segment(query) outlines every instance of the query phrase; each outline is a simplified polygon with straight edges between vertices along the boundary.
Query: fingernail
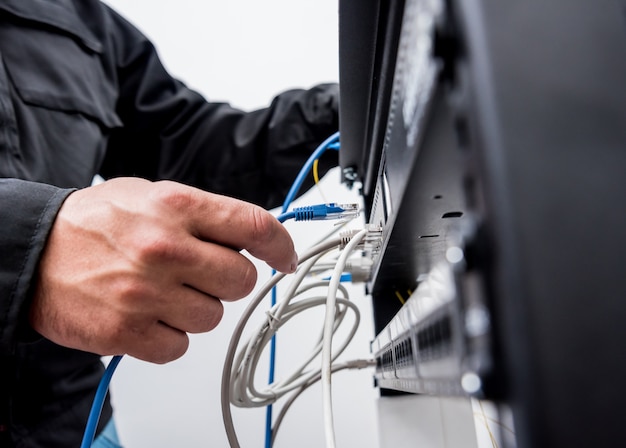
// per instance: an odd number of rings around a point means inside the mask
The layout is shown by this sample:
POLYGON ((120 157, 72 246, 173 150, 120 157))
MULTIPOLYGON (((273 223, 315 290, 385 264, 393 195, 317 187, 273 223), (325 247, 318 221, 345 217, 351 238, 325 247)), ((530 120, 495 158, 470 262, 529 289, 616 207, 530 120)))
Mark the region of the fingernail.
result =
POLYGON ((290 266, 291 272, 295 272, 298 266, 298 259, 297 254, 296 254, 290 266))

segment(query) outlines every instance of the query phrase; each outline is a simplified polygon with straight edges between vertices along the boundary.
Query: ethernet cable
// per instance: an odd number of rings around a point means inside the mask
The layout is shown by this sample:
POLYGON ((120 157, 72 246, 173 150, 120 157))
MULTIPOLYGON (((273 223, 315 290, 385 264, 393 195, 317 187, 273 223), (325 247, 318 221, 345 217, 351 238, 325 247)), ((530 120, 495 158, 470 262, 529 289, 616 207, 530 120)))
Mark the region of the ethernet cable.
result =
MULTIPOLYGON (((314 307, 324 305, 326 301, 326 296, 317 296, 295 300, 304 294, 319 288, 327 288, 329 281, 319 281, 301 286, 302 281, 307 275, 308 270, 318 257, 314 258, 300 268, 283 300, 266 313, 267 317, 239 351, 233 363, 235 372, 230 381, 231 401, 239 407, 253 407, 264 406, 274 402, 283 395, 301 386, 317 373, 320 369, 305 370, 319 354, 322 348, 321 337, 307 359, 290 375, 280 381, 267 386, 265 390, 258 390, 254 384, 255 371, 262 351, 275 333, 292 318, 298 314, 314 307)), ((354 335, 359 324, 360 316, 358 309, 353 303, 348 300, 348 294, 344 287, 339 285, 342 296, 338 301, 338 317, 334 330, 337 330, 348 310, 352 311, 355 317, 352 327, 344 342, 332 357, 335 358, 343 352, 354 335)))
POLYGON ((112 358, 107 367, 104 374, 99 383, 93 403, 90 412, 81 444, 81 448, 88 448, 92 445, 102 409, 108 390, 109 384, 114 372, 122 358, 122 355, 117 355, 112 358))
MULTIPOLYGON (((287 274, 282 273, 278 273, 273 275, 252 299, 242 315, 233 332, 226 355, 222 374, 221 393, 221 404, 223 420, 228 440, 231 448, 240 448, 240 446, 235 429, 231 409, 231 377, 233 373, 234 361, 236 354, 237 347, 240 341, 247 322, 253 313, 262 301, 287 274)), ((332 249, 339 244, 341 238, 334 238, 323 242, 309 249, 299 256, 300 263, 304 263, 308 260, 332 249)))
MULTIPOLYGON (((234 362, 236 370, 230 382, 232 402, 241 407, 258 407, 273 403, 285 394, 302 386, 318 374, 319 369, 307 369, 322 350, 321 339, 317 342, 310 354, 292 373, 281 380, 259 390, 254 383, 255 372, 263 349, 269 341, 273 333, 277 331, 291 319, 297 315, 314 307, 325 305, 326 297, 322 296, 315 296, 310 298, 300 300, 283 307, 283 311, 276 309, 271 310, 279 315, 268 313, 267 319, 249 341, 239 352, 234 362)), ((343 344, 333 353, 333 359, 340 355, 347 346, 358 327, 359 321, 358 309, 355 304, 344 298, 339 298, 338 303, 339 307, 337 323, 333 330, 337 330, 347 311, 350 310, 356 315, 349 333, 343 344)), ((311 287, 327 286, 327 282, 320 282, 311 287)), ((303 288, 292 299, 305 292, 309 288, 303 288)))
POLYGON ((339 132, 336 132, 321 143, 314 151, 302 167, 299 173, 293 183, 283 203, 281 213, 285 213, 295 198, 307 175, 310 172, 315 161, 321 157, 326 150, 330 149, 335 150, 339 150, 339 132))
MULTIPOLYGON (((284 215, 295 198, 307 175, 318 160, 328 149, 339 150, 339 132, 336 132, 323 141, 313 152, 304 164, 293 183, 283 203, 281 213, 284 215)), ((274 381, 276 342, 275 336, 271 341, 270 346, 270 353, 268 383, 270 384, 274 381)), ((272 419, 272 406, 268 405, 266 412, 266 423, 265 448, 270 448, 272 419)), ((271 305, 274 306, 276 302, 276 291, 274 288, 271 295, 271 305)), ((272 271, 272 275, 275 275, 275 271, 272 271)))
MULTIPOLYGON (((237 351, 245 327, 252 314, 268 293, 284 278, 286 274, 277 274, 270 279, 251 301, 234 330, 225 359, 221 391, 223 420, 231 448, 240 448, 234 426, 230 405, 246 407, 257 407, 272 404, 286 394, 295 391, 288 403, 281 411, 277 423, 279 424, 291 402, 305 389, 322 378, 330 390, 330 373, 340 368, 362 368, 371 364, 372 360, 360 360, 349 363, 344 367, 332 364, 345 349, 354 335, 358 326, 359 314, 358 308, 350 301, 346 291, 339 281, 342 272, 352 252, 366 243, 370 234, 370 228, 331 238, 313 247, 300 256, 300 265, 285 293, 285 298, 267 313, 267 318, 251 336, 245 344, 237 351), (279 382, 270 384, 266 389, 260 390, 254 385, 254 373, 263 349, 282 325, 298 313, 310 308, 326 304, 327 314, 322 335, 308 358, 289 375, 279 382), (318 281, 308 285, 301 284, 321 258, 336 248, 343 248, 330 281, 318 281), (332 338, 348 310, 354 313, 355 321, 344 341, 335 347, 331 347, 332 338), (305 292, 320 287, 328 288, 326 297, 316 297, 295 301, 296 297, 305 292), (321 354, 327 364, 315 369, 308 369, 312 361, 321 354)), ((327 399, 325 406, 327 440, 334 440, 334 428, 332 424, 332 406, 327 399)), ((278 426, 271 430, 273 441, 278 426)))
MULTIPOLYGON (((322 376, 320 371, 319 373, 305 384, 293 394, 289 398, 283 405, 277 417, 272 429, 272 437, 271 444, 274 444, 278 431, 287 412, 291 406, 295 401, 306 389, 320 381, 322 376)), ((361 369, 375 366, 377 362, 373 359, 359 359, 346 362, 334 364, 332 366, 332 372, 333 374, 339 371, 349 369, 361 369)))
POLYGON ((332 347, 333 331, 336 314, 336 293, 347 259, 368 234, 368 229, 363 229, 354 236, 349 242, 341 254, 330 281, 326 307, 326 313, 324 325, 322 355, 322 385, 324 408, 324 415, 326 444, 327 448, 332 448, 336 447, 333 417, 331 381, 332 367, 332 347))

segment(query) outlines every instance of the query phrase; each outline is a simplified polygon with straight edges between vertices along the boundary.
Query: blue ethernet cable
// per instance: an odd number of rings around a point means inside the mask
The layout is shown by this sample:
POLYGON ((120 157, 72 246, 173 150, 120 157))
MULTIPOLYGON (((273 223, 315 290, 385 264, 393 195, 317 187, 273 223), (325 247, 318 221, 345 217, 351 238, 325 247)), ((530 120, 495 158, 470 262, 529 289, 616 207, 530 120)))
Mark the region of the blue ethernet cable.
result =
POLYGON ((314 161, 320 158, 327 149, 339 150, 339 132, 336 132, 321 143, 311 155, 302 167, 298 175, 294 181, 283 203, 281 212, 285 213, 293 201, 304 181, 307 175, 311 171, 314 161))
POLYGON ((122 355, 115 355, 108 365, 103 376, 100 381, 94 398, 81 444, 81 448, 88 448, 92 445, 102 409, 108 390, 109 385, 114 372, 117 366, 122 359, 122 355))
MULTIPOLYGON (((323 141, 314 151, 302 167, 299 173, 293 183, 283 203, 281 213, 279 220, 286 214, 290 216, 283 219, 291 219, 290 212, 287 212, 303 183, 306 177, 311 170, 315 161, 321 157, 324 152, 330 149, 338 151, 340 147, 339 140, 339 132, 336 132, 323 141)), ((270 384, 274 383, 275 369, 276 335, 273 335, 270 341, 270 351, 268 383, 270 384)), ((265 448, 271 448, 272 442, 272 406, 270 403, 266 408, 265 448)), ((276 287, 274 287, 271 293, 271 306, 275 306, 277 299, 276 287)), ((272 276, 276 272, 272 270, 272 276)))

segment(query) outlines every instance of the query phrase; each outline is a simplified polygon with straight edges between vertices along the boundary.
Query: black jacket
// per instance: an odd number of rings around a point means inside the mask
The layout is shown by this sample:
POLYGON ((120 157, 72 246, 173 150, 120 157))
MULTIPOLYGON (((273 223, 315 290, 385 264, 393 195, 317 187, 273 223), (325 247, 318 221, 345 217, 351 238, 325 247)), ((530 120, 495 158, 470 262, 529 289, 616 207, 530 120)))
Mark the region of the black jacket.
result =
MULTIPOLYGON (((26 316, 39 257, 58 209, 72 189, 88 186, 97 172, 104 177, 127 176, 176 180, 218 193, 228 194, 269 207, 280 205, 300 167, 318 143, 337 129, 337 85, 322 85, 309 90, 292 90, 277 96, 269 108, 246 114, 223 103, 210 103, 165 72, 150 41, 117 14, 95 0, 0 0, 0 447, 58 447, 79 446, 93 394, 103 370, 98 356, 60 347, 38 336, 28 326, 26 316)), ((109 420, 112 411, 107 403, 100 425, 109 420)), ((325 169, 337 162, 333 154, 325 162, 325 169)))

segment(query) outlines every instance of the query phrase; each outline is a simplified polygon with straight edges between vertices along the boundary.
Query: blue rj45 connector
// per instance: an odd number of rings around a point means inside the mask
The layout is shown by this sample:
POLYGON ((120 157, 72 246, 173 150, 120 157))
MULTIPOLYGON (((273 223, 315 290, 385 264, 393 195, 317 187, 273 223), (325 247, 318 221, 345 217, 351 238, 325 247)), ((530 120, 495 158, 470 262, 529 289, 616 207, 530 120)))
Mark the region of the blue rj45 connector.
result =
POLYGON ((327 204, 321 204, 309 206, 305 206, 296 208, 292 211, 284 213, 278 217, 280 222, 285 222, 286 220, 293 219, 297 221, 328 220, 335 219, 353 219, 359 216, 359 209, 358 204, 342 204, 331 203, 327 204))

